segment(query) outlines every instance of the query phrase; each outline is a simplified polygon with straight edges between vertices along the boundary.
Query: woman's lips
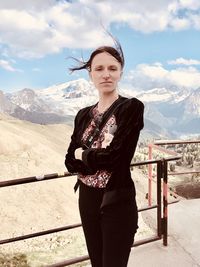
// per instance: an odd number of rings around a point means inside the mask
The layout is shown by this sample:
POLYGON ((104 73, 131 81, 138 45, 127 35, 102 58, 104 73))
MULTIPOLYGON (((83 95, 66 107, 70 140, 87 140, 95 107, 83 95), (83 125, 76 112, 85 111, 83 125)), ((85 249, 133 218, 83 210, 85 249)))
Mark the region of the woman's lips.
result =
POLYGON ((106 82, 101 82, 101 84, 111 84, 113 82, 109 81, 104 81, 106 82))

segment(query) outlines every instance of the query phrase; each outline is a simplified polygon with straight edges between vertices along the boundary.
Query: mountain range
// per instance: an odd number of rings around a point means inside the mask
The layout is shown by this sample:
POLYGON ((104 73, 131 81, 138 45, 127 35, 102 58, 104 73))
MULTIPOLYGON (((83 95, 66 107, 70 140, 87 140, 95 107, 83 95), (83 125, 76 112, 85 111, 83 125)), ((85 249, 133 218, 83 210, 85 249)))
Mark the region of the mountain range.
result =
MULTIPOLYGON (((11 93, 4 93, 0 90, 0 112, 5 113, 23 120, 27 120, 32 122, 41 124, 64 123, 72 125, 74 117, 78 110, 86 106, 94 104, 98 101, 97 91, 90 82, 84 79, 79 79, 37 90, 27 88, 11 93)), ((182 135, 199 134, 200 132, 200 87, 195 90, 191 90, 183 88, 171 87, 173 88, 154 88, 150 90, 142 91, 127 89, 120 89, 119 93, 124 96, 129 97, 136 97, 142 101, 145 105, 145 124, 144 131, 146 134, 155 138, 164 137, 176 138, 182 135)))

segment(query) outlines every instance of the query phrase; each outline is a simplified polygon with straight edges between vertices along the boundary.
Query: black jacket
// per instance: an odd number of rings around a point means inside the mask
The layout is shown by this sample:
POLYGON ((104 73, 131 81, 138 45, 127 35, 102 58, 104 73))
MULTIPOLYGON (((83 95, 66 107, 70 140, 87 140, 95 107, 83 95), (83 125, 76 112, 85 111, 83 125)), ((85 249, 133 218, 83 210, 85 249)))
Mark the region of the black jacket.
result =
POLYGON ((139 136, 140 131, 143 127, 143 118, 144 106, 142 102, 135 98, 128 99, 124 97, 120 97, 120 101, 122 104, 113 112, 116 118, 117 128, 112 141, 108 147, 97 149, 91 148, 85 149, 83 153, 83 160, 79 160, 75 159, 74 153, 76 149, 83 146, 81 141, 83 133, 91 120, 91 110, 94 106, 87 107, 80 110, 76 115, 74 129, 66 156, 65 160, 65 164, 69 172, 74 173, 81 173, 85 175, 90 174, 95 174, 98 169, 107 170, 112 172, 111 176, 106 187, 106 191, 109 191, 118 188, 132 187, 134 184, 131 178, 130 169, 130 163, 134 154, 139 136))

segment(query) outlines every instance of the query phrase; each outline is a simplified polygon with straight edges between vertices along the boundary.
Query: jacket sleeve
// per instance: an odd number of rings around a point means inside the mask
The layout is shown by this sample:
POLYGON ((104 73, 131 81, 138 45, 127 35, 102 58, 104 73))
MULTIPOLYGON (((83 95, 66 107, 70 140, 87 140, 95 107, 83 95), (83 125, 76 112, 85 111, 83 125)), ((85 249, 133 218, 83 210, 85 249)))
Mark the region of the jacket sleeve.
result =
POLYGON ((74 125, 74 129, 71 137, 71 141, 68 148, 67 153, 65 156, 65 165, 67 169, 70 173, 75 173, 79 172, 83 174, 87 171, 88 167, 85 165, 83 161, 76 159, 75 160, 75 155, 74 153, 77 148, 80 147, 80 144, 78 144, 77 139, 78 125, 78 121, 79 113, 78 113, 75 118, 74 125))
POLYGON ((110 145, 105 148, 96 149, 94 148, 90 148, 83 151, 82 158, 84 164, 95 171, 102 169, 111 171, 115 169, 119 164, 122 157, 123 153, 126 153, 128 147, 132 149, 132 154, 134 153, 137 143, 139 136, 140 131, 143 127, 143 117, 144 107, 143 103, 133 97, 124 108, 117 114, 118 118, 118 124, 117 129, 114 135, 114 137, 110 145))

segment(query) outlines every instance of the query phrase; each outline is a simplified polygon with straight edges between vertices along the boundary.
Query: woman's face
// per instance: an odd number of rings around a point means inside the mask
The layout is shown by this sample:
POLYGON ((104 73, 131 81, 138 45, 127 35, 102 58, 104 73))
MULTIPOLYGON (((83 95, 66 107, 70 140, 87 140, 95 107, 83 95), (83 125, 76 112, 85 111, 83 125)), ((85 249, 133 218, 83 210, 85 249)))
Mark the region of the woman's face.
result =
POLYGON ((97 54, 93 59, 91 64, 90 77, 95 86, 99 91, 99 93, 108 94, 106 93, 111 93, 115 91, 117 87, 117 85, 121 77, 122 71, 121 64, 110 54, 106 52, 102 52, 102 53, 97 54))

